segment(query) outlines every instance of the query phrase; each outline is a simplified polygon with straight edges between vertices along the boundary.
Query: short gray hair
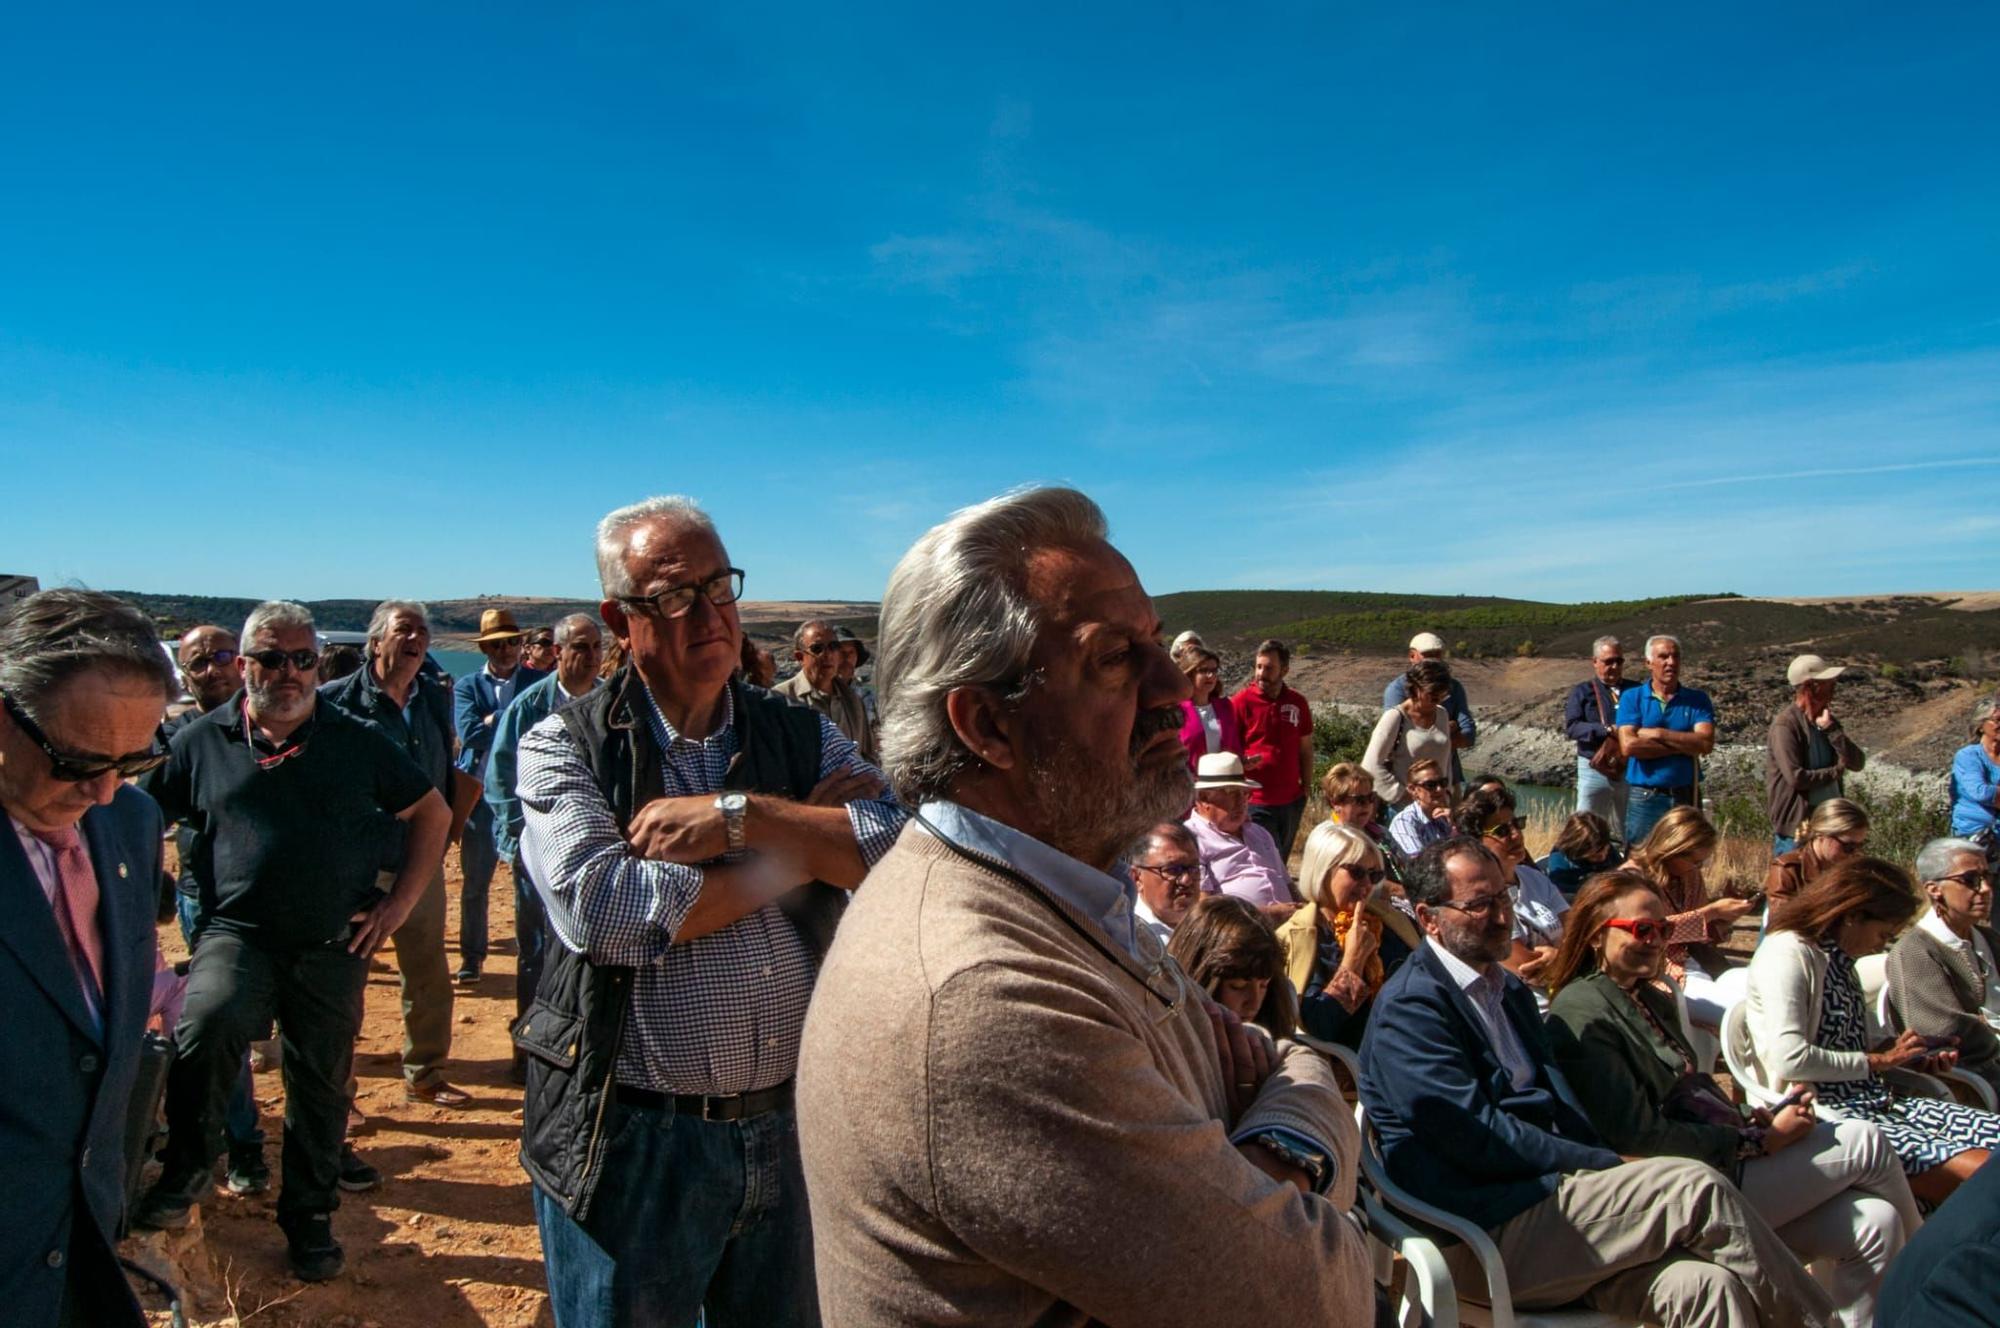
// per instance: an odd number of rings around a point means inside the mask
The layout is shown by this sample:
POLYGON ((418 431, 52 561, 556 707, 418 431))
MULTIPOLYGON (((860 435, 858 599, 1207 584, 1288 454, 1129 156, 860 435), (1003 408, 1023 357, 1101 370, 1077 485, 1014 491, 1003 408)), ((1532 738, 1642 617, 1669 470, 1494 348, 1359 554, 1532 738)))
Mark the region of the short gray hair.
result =
POLYGON ((423 603, 407 600, 388 599, 380 602, 375 608, 367 625, 366 638, 371 645, 381 640, 388 630, 392 619, 398 613, 411 613, 418 617, 428 630, 431 626, 427 608, 423 603))
POLYGON ((881 606, 876 684, 880 695, 882 768, 907 807, 949 794, 956 778, 975 760, 958 739, 947 713, 947 696, 962 687, 989 687, 1015 698, 1027 689, 1032 653, 1044 623, 1044 608, 1026 594, 1026 567, 1032 554, 1044 548, 1080 548, 1105 541, 1109 532, 1101 509, 1083 493, 1069 488, 1042 487, 1017 490, 957 512, 919 538, 893 570, 881 606))
POLYGON ((1656 634, 1648 637, 1645 647, 1644 656, 1649 662, 1653 656, 1655 644, 1664 641, 1673 643, 1678 651, 1682 645, 1677 637, 1670 634, 1656 634))
POLYGON ((671 520, 690 528, 716 534, 713 521, 694 499, 679 495, 654 496, 615 510, 601 519, 596 530, 595 548, 602 592, 608 599, 635 596, 638 588, 632 584, 624 562, 629 543, 629 532, 636 526, 658 519, 671 520))
POLYGON ((792 637, 794 649, 802 652, 807 633, 816 627, 837 635, 835 627, 830 621, 823 618, 814 618, 802 622, 796 627, 792 637))
POLYGON ((1591 656, 1593 660, 1603 653, 1607 647, 1622 647, 1622 641, 1618 636, 1606 635, 1598 638, 1593 642, 1591 656))
POLYGON ((553 628, 553 640, 559 646, 566 646, 577 634, 581 627, 597 629, 597 621, 586 613, 574 613, 560 618, 553 628))
POLYGON ((303 605, 293 601, 273 600, 260 603, 246 617, 238 643, 247 651, 258 633, 267 629, 272 630, 293 629, 311 632, 316 630, 311 612, 303 605))
POLYGON ((164 700, 179 694, 179 683, 155 623, 131 603, 99 591, 57 587, 30 595, 16 603, 0 625, 0 689, 32 716, 73 678, 96 669, 139 678, 158 686, 164 700))
POLYGON ((1985 850, 1972 840, 1959 837, 1942 837, 1929 840, 1917 854, 1915 861, 1915 874, 1919 882, 1941 880, 1949 871, 1953 858, 1961 854, 1969 854, 1985 861, 1985 850))

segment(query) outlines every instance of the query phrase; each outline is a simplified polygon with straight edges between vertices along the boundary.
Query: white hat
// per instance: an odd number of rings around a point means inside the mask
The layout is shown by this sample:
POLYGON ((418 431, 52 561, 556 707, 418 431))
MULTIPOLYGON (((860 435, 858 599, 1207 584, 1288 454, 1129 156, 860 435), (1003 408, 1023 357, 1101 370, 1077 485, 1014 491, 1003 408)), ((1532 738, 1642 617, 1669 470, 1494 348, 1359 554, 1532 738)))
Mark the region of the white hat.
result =
POLYGON ((1260 784, 1246 778, 1240 755, 1226 751, 1204 755, 1199 758, 1194 786, 1197 790, 1207 788, 1240 787, 1254 790, 1261 788, 1260 784))
POLYGON ((1421 632, 1411 639, 1408 648, 1420 654, 1432 652, 1443 652, 1448 648, 1442 638, 1432 632, 1421 632))
POLYGON ((1792 660, 1787 670, 1787 677, 1790 685, 1796 688, 1810 681, 1830 681, 1838 678, 1849 670, 1845 667, 1829 667, 1821 656, 1813 654, 1799 656, 1792 660))

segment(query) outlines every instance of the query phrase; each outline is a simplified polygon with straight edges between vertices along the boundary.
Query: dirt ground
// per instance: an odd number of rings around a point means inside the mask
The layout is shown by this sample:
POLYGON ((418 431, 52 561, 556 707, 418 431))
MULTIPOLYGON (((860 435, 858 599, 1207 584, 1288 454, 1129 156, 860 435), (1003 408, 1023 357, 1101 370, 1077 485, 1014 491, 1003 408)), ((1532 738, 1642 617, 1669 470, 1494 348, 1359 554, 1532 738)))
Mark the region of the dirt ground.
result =
MULTIPOLYGON (((220 1189, 203 1207, 200 1224, 214 1278, 205 1301, 187 1305, 191 1324, 253 1324, 260 1328, 466 1328, 473 1325, 513 1328, 552 1324, 527 1180, 517 1160, 522 1096, 508 1077, 515 968, 512 873, 502 864, 491 887, 490 953, 478 986, 458 989, 449 1080, 473 1095, 472 1106, 455 1111, 405 1102, 400 1069, 401 1015, 394 957, 386 947, 373 964, 357 1054, 358 1104, 369 1124, 353 1141, 361 1155, 384 1173, 384 1185, 366 1194, 343 1194, 333 1231, 346 1250, 346 1270, 331 1282, 309 1286, 290 1276, 274 1214, 284 1091, 276 1071, 256 1075, 255 1086, 274 1183, 266 1195, 241 1199, 220 1189)), ((456 848, 447 854, 448 953, 453 970, 458 966, 460 872, 456 848)), ((178 930, 170 923, 160 931, 169 958, 185 957, 178 930)))

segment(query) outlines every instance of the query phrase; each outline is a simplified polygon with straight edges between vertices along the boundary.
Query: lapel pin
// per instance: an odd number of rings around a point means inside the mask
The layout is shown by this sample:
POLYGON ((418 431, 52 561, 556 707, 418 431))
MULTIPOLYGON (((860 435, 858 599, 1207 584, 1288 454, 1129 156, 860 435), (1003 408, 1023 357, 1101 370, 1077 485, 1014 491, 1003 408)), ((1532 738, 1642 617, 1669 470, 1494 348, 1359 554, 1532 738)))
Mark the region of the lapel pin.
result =
POLYGON ((128 870, 126 864, 121 862, 117 868, 117 874, 122 880, 128 876, 128 870))

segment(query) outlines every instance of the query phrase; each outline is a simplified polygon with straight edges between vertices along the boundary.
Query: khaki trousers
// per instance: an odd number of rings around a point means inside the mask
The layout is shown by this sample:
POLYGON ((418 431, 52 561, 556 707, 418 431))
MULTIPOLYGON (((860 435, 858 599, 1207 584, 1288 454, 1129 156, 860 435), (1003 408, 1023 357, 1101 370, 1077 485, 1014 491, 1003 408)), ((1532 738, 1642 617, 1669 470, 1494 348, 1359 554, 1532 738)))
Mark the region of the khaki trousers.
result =
POLYGON ((404 1029, 403 1066, 406 1083, 412 1087, 425 1086, 443 1078, 443 1066, 449 1054, 453 1027, 454 994, 446 951, 446 887, 442 862, 406 921, 392 936, 396 962, 400 976, 404 1029))
MULTIPOLYGON (((1509 1278, 1513 1304, 1523 1308, 1551 1308, 1581 1300, 1592 1308, 1671 1328, 1822 1328, 1834 1319, 1828 1298, 1772 1229, 1722 1175, 1703 1163, 1662 1157, 1565 1177, 1554 1195, 1491 1232, 1509 1278)), ((1462 1244, 1445 1252, 1458 1284, 1475 1288, 1484 1285, 1476 1264, 1462 1244)))

